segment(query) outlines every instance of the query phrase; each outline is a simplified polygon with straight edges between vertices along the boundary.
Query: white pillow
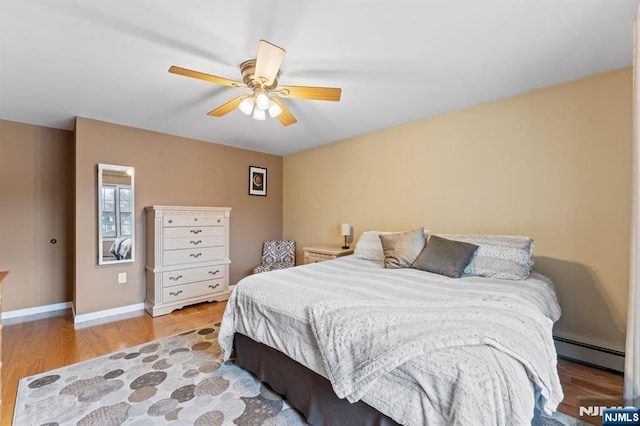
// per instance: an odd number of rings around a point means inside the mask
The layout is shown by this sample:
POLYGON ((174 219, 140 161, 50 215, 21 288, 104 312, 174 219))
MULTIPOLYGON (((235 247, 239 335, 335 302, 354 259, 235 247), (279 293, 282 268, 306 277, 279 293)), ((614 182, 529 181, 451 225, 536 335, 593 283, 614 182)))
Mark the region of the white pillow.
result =
POLYGON ((378 261, 384 261, 384 254, 381 242, 379 236, 381 234, 388 234, 391 232, 369 231, 364 231, 361 235, 354 249, 354 256, 362 259, 378 261))
MULTIPOLYGON (((379 231, 364 231, 361 235, 354 249, 354 256, 363 259, 383 262, 385 258, 380 238, 379 237, 380 234, 392 234, 397 232, 379 231)), ((430 231, 425 229, 424 232, 425 238, 428 238, 430 231)))
POLYGON ((465 274, 505 279, 520 280, 525 279, 529 276, 533 262, 534 247, 532 238, 525 236, 498 235, 441 234, 445 238, 474 244, 479 247, 464 271, 465 274))

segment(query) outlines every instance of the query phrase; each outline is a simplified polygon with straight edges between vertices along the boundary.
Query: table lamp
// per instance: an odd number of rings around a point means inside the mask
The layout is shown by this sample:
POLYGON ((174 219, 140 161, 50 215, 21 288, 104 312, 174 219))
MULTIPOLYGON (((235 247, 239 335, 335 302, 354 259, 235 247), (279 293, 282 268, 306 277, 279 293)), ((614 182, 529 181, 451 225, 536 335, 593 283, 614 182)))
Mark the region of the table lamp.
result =
POLYGON ((341 233, 344 237, 344 244, 342 247, 343 249, 347 249, 350 247, 347 243, 347 237, 351 235, 351 225, 347 223, 343 223, 341 226, 341 233))

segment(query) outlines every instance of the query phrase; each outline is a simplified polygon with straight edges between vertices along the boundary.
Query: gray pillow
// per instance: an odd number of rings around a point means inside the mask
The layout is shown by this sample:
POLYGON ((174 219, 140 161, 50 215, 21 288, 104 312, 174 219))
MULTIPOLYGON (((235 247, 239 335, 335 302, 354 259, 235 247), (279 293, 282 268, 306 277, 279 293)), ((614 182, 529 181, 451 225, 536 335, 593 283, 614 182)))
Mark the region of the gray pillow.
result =
POLYGON ((384 254, 384 264, 385 268, 401 268, 410 267, 425 245, 426 240, 423 227, 412 231, 389 234, 379 234, 384 254))
POLYGON ((450 240, 432 235, 427 244, 410 267, 454 278, 461 277, 466 267, 469 263, 479 246, 469 243, 450 240))

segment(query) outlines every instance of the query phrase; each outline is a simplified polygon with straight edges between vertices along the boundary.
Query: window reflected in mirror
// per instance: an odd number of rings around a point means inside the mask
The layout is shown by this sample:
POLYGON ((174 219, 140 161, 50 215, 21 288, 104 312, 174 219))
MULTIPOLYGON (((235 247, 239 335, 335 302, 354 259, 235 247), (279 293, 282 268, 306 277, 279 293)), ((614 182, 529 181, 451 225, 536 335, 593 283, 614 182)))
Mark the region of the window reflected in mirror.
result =
POLYGON ((133 167, 102 164, 98 164, 99 225, 99 264, 105 264, 125 262, 132 262, 134 258, 134 238, 135 234, 134 227, 135 213, 134 196, 134 171, 133 167))

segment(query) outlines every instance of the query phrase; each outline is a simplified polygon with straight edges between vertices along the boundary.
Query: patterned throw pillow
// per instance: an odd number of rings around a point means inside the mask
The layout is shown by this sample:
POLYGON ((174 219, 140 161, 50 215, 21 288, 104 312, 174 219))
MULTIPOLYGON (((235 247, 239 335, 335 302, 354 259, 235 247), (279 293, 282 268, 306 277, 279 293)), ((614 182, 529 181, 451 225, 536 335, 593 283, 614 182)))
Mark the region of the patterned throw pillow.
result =
POLYGON ((465 242, 477 245, 478 249, 470 262, 464 270, 465 274, 504 279, 521 280, 529 277, 533 263, 533 239, 525 236, 495 235, 439 234, 440 236, 448 239, 465 242))
POLYGON ((410 267, 425 246, 426 240, 423 227, 412 231, 389 234, 380 234, 379 237, 382 245, 384 256, 384 264, 385 268, 403 268, 410 267))

